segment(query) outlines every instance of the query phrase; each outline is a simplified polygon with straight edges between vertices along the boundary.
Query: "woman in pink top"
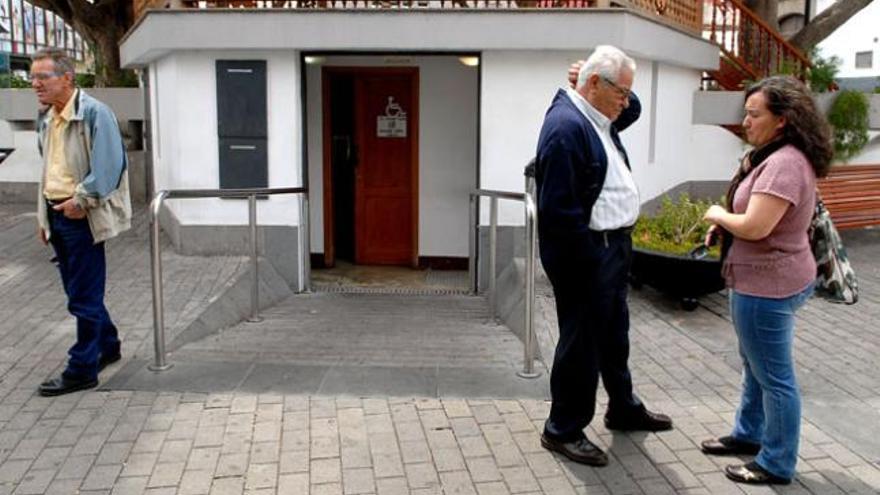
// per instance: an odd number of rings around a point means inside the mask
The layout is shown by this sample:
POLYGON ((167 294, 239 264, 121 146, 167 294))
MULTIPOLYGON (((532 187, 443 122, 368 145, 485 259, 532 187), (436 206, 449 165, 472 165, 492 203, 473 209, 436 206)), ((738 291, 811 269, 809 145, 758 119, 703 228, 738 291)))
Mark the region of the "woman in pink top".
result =
POLYGON ((727 477, 738 482, 764 484, 788 484, 794 476, 799 440, 800 414, 800 396, 793 365, 792 348, 795 312, 811 296, 817 268, 809 245, 808 230, 815 204, 816 177, 827 175, 832 155, 829 126, 816 108, 809 91, 801 82, 791 77, 769 77, 752 86, 746 93, 744 127, 748 142, 755 147, 744 159, 729 188, 726 209, 717 205, 710 207, 703 218, 713 224, 707 237, 707 245, 720 234, 722 242, 723 274, 729 287, 731 316, 739 341, 739 349, 743 362, 743 390, 732 434, 702 442, 702 451, 715 455, 756 455, 754 461, 741 465, 729 465, 725 470, 727 477))

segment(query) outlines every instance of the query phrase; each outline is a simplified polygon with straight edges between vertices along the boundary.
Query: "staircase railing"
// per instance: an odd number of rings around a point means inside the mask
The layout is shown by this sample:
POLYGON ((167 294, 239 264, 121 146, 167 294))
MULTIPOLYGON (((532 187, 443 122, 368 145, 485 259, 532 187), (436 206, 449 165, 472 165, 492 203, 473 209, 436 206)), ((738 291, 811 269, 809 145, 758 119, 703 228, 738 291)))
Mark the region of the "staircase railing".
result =
POLYGON ((746 80, 758 80, 773 74, 785 73, 801 77, 810 66, 810 61, 799 49, 786 40, 743 4, 741 0, 706 0, 704 15, 704 37, 720 47, 723 55, 719 70, 709 73, 726 90, 740 90, 746 80))

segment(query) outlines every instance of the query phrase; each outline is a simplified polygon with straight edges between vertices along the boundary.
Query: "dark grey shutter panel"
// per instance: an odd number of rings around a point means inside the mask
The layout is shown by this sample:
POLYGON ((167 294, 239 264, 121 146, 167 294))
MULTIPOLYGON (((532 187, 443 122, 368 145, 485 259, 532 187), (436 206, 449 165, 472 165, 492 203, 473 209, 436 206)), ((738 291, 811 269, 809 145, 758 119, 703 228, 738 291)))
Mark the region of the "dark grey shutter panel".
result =
POLYGON ((221 188, 236 188, 267 187, 268 183, 267 168, 267 139, 219 138, 221 156, 220 179, 221 188))
POLYGON ((220 179, 220 188, 268 187, 267 136, 267 95, 266 62, 253 60, 241 61, 220 60, 216 61, 217 80, 217 103, 220 179))

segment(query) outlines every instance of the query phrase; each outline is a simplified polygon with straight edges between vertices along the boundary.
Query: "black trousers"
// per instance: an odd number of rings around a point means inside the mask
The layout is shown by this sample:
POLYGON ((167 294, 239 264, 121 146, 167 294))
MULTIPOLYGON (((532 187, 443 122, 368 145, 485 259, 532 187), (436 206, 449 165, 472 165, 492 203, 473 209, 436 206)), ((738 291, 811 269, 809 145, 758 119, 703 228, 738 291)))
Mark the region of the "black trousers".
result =
POLYGON ((632 249, 629 229, 614 230, 561 236, 542 235, 540 239, 540 253, 543 266, 553 286, 557 309, 559 337, 551 374, 551 388, 552 402, 550 415, 545 424, 545 434, 561 441, 574 441, 584 436, 583 430, 594 417, 599 374, 609 397, 608 413, 622 416, 633 414, 644 407, 632 391, 632 382, 627 363, 629 355, 629 315, 627 303, 627 285, 632 249))

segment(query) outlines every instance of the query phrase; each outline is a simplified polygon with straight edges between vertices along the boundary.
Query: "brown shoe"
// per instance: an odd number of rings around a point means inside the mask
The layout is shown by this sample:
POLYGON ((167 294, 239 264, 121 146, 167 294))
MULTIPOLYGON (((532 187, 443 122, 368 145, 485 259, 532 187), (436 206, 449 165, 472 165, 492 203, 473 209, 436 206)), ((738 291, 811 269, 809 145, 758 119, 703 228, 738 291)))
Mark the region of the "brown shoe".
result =
POLYGON ((664 414, 652 412, 646 409, 643 409, 634 415, 628 416, 619 416, 606 414, 604 418, 604 422, 607 429, 611 430, 628 431, 649 431, 653 432, 669 430, 672 429, 672 421, 670 417, 664 414))
POLYGON ((701 451, 710 455, 757 455, 761 448, 760 444, 739 440, 729 435, 701 442, 701 451))
POLYGON ((608 457, 600 448, 585 438, 570 442, 564 442, 552 439, 543 434, 541 435, 541 443, 544 448, 551 451, 560 453, 572 461, 582 464, 593 466, 604 466, 608 464, 608 457))

